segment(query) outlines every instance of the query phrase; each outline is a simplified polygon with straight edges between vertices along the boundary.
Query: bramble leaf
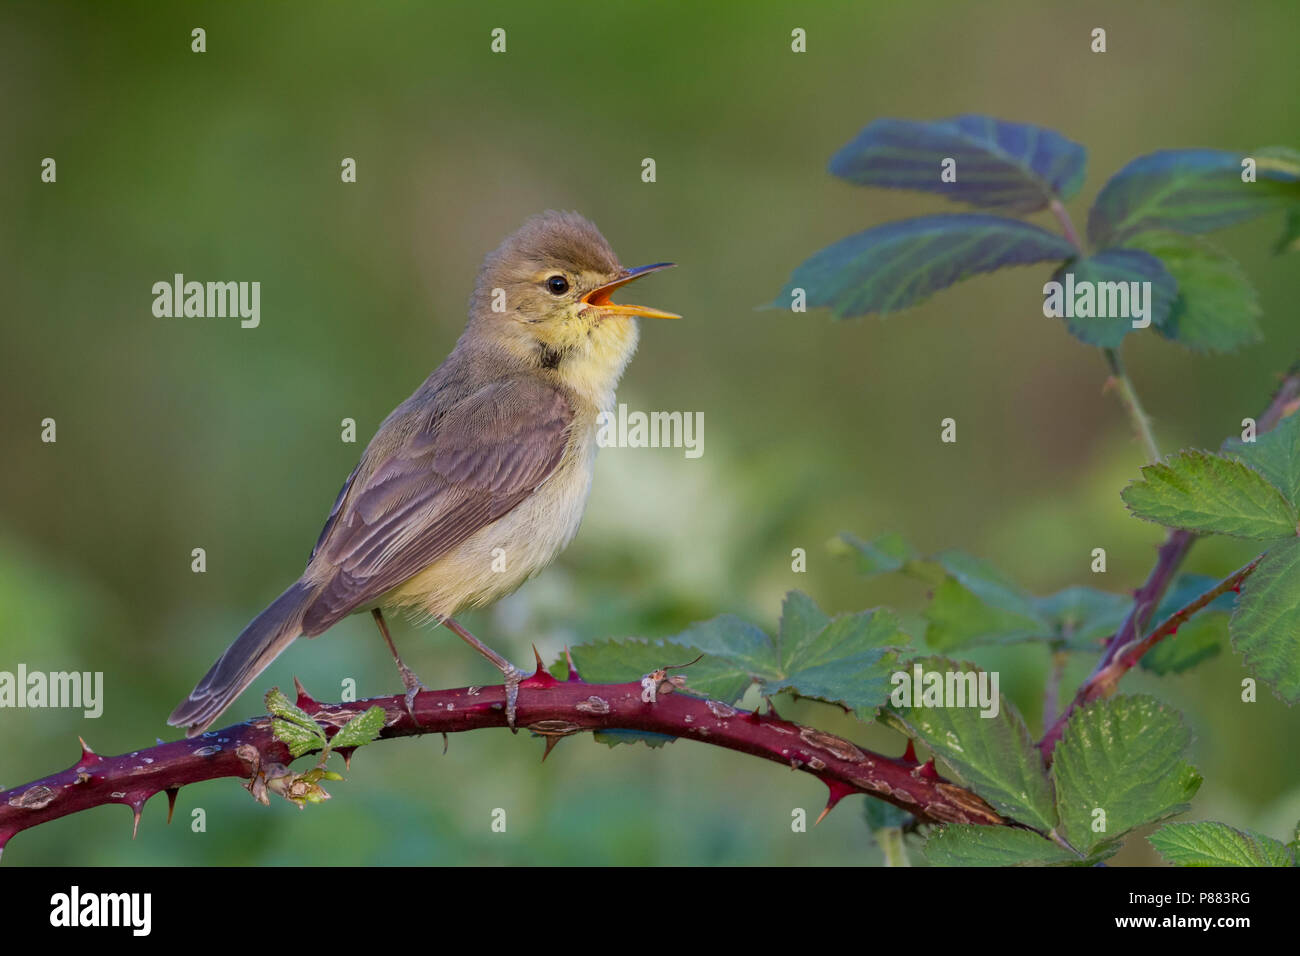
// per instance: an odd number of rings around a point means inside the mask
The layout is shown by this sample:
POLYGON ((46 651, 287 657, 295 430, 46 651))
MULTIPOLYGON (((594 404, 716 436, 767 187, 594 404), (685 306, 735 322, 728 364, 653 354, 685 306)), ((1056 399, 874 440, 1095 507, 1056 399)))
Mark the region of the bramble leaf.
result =
POLYGON ((918 555, 906 540, 898 533, 885 533, 869 541, 863 541, 850 533, 842 532, 833 542, 836 549, 854 555, 858 573, 868 577, 900 570, 906 563, 917 559, 918 555))
POLYGON ((362 746, 375 740, 384 726, 385 713, 383 707, 373 706, 361 714, 355 716, 342 726, 330 741, 331 749, 362 746))
POLYGON ((1239 459, 1260 473, 1292 503, 1300 506, 1300 415, 1293 414, 1281 420, 1272 430, 1257 435, 1255 442, 1244 442, 1239 439, 1232 439, 1224 444, 1224 452, 1239 459))
POLYGON ((1205 821, 1166 824, 1149 836, 1148 840, 1167 862, 1181 866, 1286 867, 1296 865, 1293 851, 1280 841, 1253 831, 1235 828, 1219 822, 1205 821))
POLYGON ((1096 701, 1079 710, 1070 719, 1054 752, 1052 772, 1061 822, 1060 832, 1074 848, 1090 857, 1114 844, 1131 829, 1184 811, 1202 782, 1198 771, 1183 758, 1192 738, 1179 713, 1148 696, 1122 696, 1096 701))
POLYGON ((980 825, 948 824, 934 831, 925 842, 924 852, 929 862, 936 866, 1040 866, 1081 864, 1082 858, 1035 832, 1028 830, 980 825))
POLYGON ((910 642, 893 612, 883 608, 829 618, 803 592, 793 591, 786 595, 777 639, 734 616, 726 615, 691 626, 679 635, 653 642, 635 640, 599 642, 572 648, 576 666, 585 679, 600 682, 630 681, 666 664, 684 662, 701 653, 706 657, 682 672, 690 690, 733 704, 756 680, 766 696, 786 690, 803 697, 844 704, 866 720, 888 697, 890 676, 897 668, 897 649, 910 642))
MULTIPOLYGON (((892 705, 882 712, 882 719, 929 747, 953 772, 956 777, 1002 814, 1047 832, 1056 825, 1057 816, 1041 757, 1020 714, 1008 700, 999 694, 989 702, 996 705, 996 713, 984 713, 972 692, 972 682, 977 695, 981 671, 973 665, 936 657, 914 660, 903 672, 908 678, 907 696, 912 698, 916 666, 921 668, 923 691, 929 674, 939 674, 947 691, 950 677, 954 696, 945 701, 956 706, 922 706, 923 701, 906 700, 907 706, 892 705), (966 698, 960 702, 954 694, 959 690, 966 698)), ((988 691, 996 691, 996 673, 986 676, 988 691)))
POLYGON ((1025 213, 1046 208, 1054 198, 1066 199, 1075 194, 1083 181, 1087 150, 1050 129, 977 115, 963 115, 931 123, 887 118, 874 121, 830 160, 831 173, 860 185, 923 190, 982 207, 1025 213), (943 182, 940 177, 942 160, 955 160, 955 182, 943 182))
POLYGON ((1297 508, 1283 497, 1282 493, 1257 472, 1236 459, 1220 457, 1197 449, 1173 455, 1163 461, 1142 467, 1142 477, 1123 490, 1122 497, 1135 516, 1166 526, 1204 533, 1219 533, 1259 540, 1272 540, 1296 534, 1297 508))
POLYGON ((1090 241, 1100 249, 1118 244, 1137 233, 1153 229, 1170 229, 1181 232, 1200 233, 1230 225, 1276 210, 1294 209, 1300 202, 1300 175, 1283 163, 1258 162, 1257 182, 1241 181, 1243 154, 1219 150, 1191 149, 1161 151, 1134 159, 1111 178, 1098 195, 1089 214, 1088 233, 1090 241))
POLYGON ((1053 275, 1053 280, 1061 285, 1057 310, 1071 334, 1086 344, 1111 348, 1118 347, 1129 332, 1135 330, 1134 321, 1141 320, 1158 329, 1167 320, 1177 293, 1177 284, 1158 258, 1136 249, 1111 249, 1067 263, 1053 275), (1137 317, 1137 299, 1131 297, 1132 283, 1150 283, 1150 295, 1144 299, 1146 316, 1137 317), (1067 284, 1068 276, 1073 276, 1073 284, 1067 284))
POLYGON ((1125 240, 1124 247, 1142 250, 1157 257, 1177 283, 1177 295, 1167 318, 1156 329, 1162 336, 1194 350, 1204 352, 1227 352, 1260 341, 1261 332, 1258 320, 1260 313, 1256 292, 1235 260, 1202 239, 1165 230, 1140 233, 1125 240))
POLYGON ((883 316, 917 305, 934 293, 971 276, 1007 266, 1068 259, 1076 250, 1067 240, 1045 229, 1015 220, 980 214, 942 214, 898 221, 861 232, 822 249, 797 267, 773 307, 790 307, 795 289, 805 289, 808 307, 830 307, 837 318, 879 313, 883 316))
POLYGON ((1292 704, 1300 700, 1300 538, 1293 538, 1272 548, 1242 587, 1240 598, 1229 625, 1232 644, 1243 656, 1246 665, 1254 675, 1271 686, 1279 697, 1292 704))

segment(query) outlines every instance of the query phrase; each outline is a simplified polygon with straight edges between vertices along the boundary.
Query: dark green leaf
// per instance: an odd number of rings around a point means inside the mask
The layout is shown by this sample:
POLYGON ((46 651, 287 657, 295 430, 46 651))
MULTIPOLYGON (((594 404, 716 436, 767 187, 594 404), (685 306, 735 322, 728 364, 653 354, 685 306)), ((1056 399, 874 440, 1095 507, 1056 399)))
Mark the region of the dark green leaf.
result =
POLYGON ((1223 620, 1203 619, 1198 616, 1180 626, 1176 634, 1166 637, 1140 658, 1140 667, 1161 676, 1183 672, 1202 662, 1218 655, 1222 649, 1224 628, 1223 620))
POLYGON ((1215 150, 1193 149, 1161 151, 1133 160, 1108 181, 1095 200, 1088 222, 1089 239, 1097 247, 1115 246, 1134 234, 1153 229, 1170 229, 1181 232, 1200 233, 1227 226, 1271 211, 1295 208, 1300 202, 1300 178, 1284 166, 1260 162, 1255 183, 1241 181, 1243 154, 1215 150))
MULTIPOLYGON (((982 672, 973 665, 940 658, 924 658, 911 662, 902 672, 907 681, 900 683, 891 698, 893 702, 885 713, 890 723, 900 726, 906 734, 922 742, 949 766, 959 780, 987 801, 1002 814, 1046 832, 1056 825, 1056 814, 1042 759, 1021 716, 1007 699, 999 694, 993 697, 998 710, 987 714, 969 696, 970 684, 961 685, 963 675, 975 675, 977 682, 982 672), (952 688, 967 692, 964 706, 924 706, 913 698, 914 668, 920 665, 923 679, 929 673, 941 674, 946 692, 951 676, 952 688)), ((996 691, 996 672, 987 676, 989 691, 996 691)), ((957 703, 956 695, 945 695, 945 703, 957 703)))
POLYGON ((1080 857, 1033 831, 1003 827, 976 825, 948 824, 933 832, 926 841, 925 854, 931 864, 937 866, 1037 866, 1078 864, 1082 862, 1080 857))
POLYGON ((944 651, 973 644, 1006 643, 1048 637, 1052 626, 1036 607, 1035 599, 1011 582, 990 564, 963 552, 954 550, 941 553, 935 559, 948 575, 935 589, 934 596, 925 613, 927 624, 926 640, 934 649, 944 651))
POLYGON ((1259 540, 1273 540, 1296 533, 1297 511, 1278 490, 1258 473, 1239 461, 1196 450, 1175 454, 1162 462, 1142 467, 1142 478, 1130 484, 1121 494, 1135 516, 1166 526, 1204 533, 1221 533, 1259 540))
POLYGON ((1054 752, 1053 775, 1061 821, 1061 833, 1077 851, 1090 855, 1112 844, 1133 828, 1183 812, 1202 782, 1199 773, 1183 758, 1192 738, 1177 712, 1148 696, 1120 697, 1093 702, 1072 715, 1054 752))
POLYGON ((1258 567, 1244 583, 1236 609, 1230 621, 1230 633, 1234 646, 1243 656, 1247 667, 1258 678, 1269 684, 1281 698, 1292 704, 1300 700, 1300 539, 1294 538, 1272 548, 1258 567))
POLYGON ((1177 284, 1177 296, 1167 318, 1156 330, 1165 337, 1194 350, 1226 352, 1257 342, 1261 337, 1259 322, 1260 310, 1255 290, 1235 260, 1202 239, 1169 231, 1150 231, 1128 238, 1123 245, 1157 256, 1177 284))
POLYGON ((1271 431, 1257 435, 1255 442, 1246 442, 1233 438, 1224 444, 1224 451, 1240 459, 1262 475, 1290 501, 1300 506, 1300 415, 1293 414, 1281 420, 1271 431))
POLYGON ((1288 867, 1296 865, 1293 852, 1280 841, 1252 831, 1234 828, 1222 823, 1206 821, 1166 824, 1148 837, 1149 841, 1167 862, 1180 866, 1288 867))
POLYGON ((914 550, 901 535, 894 533, 885 533, 866 543, 848 532, 842 532, 837 540, 851 554, 855 557, 858 572, 866 577, 900 570, 907 562, 915 560, 918 556, 914 550))
POLYGON ((1049 637, 1063 642, 1069 649, 1096 650, 1099 642, 1116 632, 1133 605, 1132 595, 1121 595, 1086 587, 1079 586, 1065 589, 1052 595, 1036 599, 1036 605, 1040 614, 1049 621, 1049 637))
POLYGON ((884 315, 917 305, 934 293, 973 275, 1008 266, 1069 259, 1075 248, 1060 236, 1036 226, 995 216, 951 214, 928 216, 891 223, 848 237, 814 254, 796 269, 774 306, 788 309, 795 289, 805 289, 809 307, 830 307, 838 318, 878 313, 884 315))
POLYGON ((1084 343, 1100 347, 1116 348, 1126 335, 1135 328, 1160 327, 1167 320, 1177 293, 1177 284, 1158 258, 1142 251, 1130 249, 1110 249, 1069 263, 1055 273, 1052 281, 1059 285, 1051 296, 1045 291, 1045 309, 1064 319, 1071 334, 1084 343), (1143 303, 1139 316, 1138 302, 1143 303), (1135 282, 1138 294, 1133 296, 1135 282))
POLYGON ((977 115, 963 115, 931 123, 884 118, 874 121, 831 159, 830 172, 857 184, 929 191, 978 206, 1024 213, 1046 208, 1054 198, 1067 199, 1075 193, 1083 181, 1086 149, 1049 129, 977 115), (955 182, 941 182, 941 161, 955 159, 955 182))
POLYGON ((593 740, 611 747, 623 744, 643 743, 650 748, 657 749, 677 739, 676 737, 652 732, 617 728, 597 730, 593 734, 593 740))

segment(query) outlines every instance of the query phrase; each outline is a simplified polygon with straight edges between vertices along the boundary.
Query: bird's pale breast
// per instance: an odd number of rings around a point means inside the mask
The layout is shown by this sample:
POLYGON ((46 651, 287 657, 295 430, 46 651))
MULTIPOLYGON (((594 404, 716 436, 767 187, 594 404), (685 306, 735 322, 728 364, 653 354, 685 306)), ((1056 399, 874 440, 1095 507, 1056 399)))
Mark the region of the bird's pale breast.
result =
POLYGON ((510 593, 549 564, 575 536, 582 518, 591 485, 596 447, 594 413, 575 416, 566 453, 556 469, 531 496, 498 520, 482 528, 432 565, 389 592, 380 603, 386 607, 397 606, 429 614, 436 619, 450 617, 467 608, 488 604, 510 593))

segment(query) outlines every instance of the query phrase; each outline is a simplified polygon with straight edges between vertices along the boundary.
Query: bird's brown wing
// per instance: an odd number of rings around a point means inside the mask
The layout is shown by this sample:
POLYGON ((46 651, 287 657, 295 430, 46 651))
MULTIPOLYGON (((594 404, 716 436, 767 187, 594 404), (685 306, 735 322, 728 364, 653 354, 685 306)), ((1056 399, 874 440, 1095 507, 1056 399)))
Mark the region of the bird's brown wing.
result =
POLYGON ((356 609, 368 605, 522 502, 552 473, 564 454, 574 413, 561 391, 530 379, 486 385, 443 412, 431 413, 417 403, 387 421, 339 497, 315 550, 305 578, 324 583, 303 618, 303 634, 316 635, 356 609), (395 450, 383 453, 385 430, 398 437, 395 450))

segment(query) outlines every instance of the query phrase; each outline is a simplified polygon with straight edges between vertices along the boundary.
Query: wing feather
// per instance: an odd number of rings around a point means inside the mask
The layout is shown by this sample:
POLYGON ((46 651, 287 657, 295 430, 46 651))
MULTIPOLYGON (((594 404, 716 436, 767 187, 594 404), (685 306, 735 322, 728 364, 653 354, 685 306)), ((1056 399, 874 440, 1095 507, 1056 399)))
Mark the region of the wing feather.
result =
POLYGON ((567 445, 573 410, 561 391, 529 378, 486 385, 443 412, 431 414, 417 402, 385 423, 342 492, 314 552, 307 574, 321 586, 304 617, 304 634, 318 634, 349 613, 372 602, 421 571, 482 528, 502 517, 524 500, 557 468, 567 445), (385 432, 406 433, 396 449, 381 461, 369 461, 385 432))

